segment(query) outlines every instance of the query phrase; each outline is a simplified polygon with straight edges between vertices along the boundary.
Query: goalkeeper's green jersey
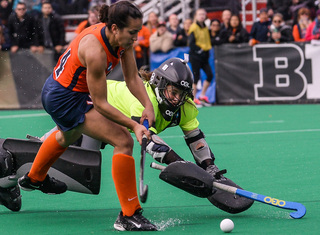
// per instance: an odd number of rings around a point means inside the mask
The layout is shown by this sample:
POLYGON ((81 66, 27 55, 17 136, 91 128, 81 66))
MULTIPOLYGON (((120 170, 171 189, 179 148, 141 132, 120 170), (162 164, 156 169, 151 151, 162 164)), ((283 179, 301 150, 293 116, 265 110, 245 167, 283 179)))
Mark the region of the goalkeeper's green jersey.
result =
MULTIPOLYGON (((168 127, 175 126, 179 125, 183 131, 190 131, 195 129, 200 125, 197 119, 198 111, 193 102, 190 98, 188 100, 173 117, 172 121, 166 121, 163 117, 159 110, 158 105, 157 99, 151 86, 148 82, 144 82, 145 87, 149 97, 153 105, 156 120, 155 127, 150 127, 150 130, 155 133, 158 134, 168 127)), ((132 95, 127 86, 125 82, 121 81, 107 80, 107 85, 108 101, 112 106, 116 108, 129 118, 136 117, 141 117, 144 109, 143 105, 139 101, 136 97, 132 95)))

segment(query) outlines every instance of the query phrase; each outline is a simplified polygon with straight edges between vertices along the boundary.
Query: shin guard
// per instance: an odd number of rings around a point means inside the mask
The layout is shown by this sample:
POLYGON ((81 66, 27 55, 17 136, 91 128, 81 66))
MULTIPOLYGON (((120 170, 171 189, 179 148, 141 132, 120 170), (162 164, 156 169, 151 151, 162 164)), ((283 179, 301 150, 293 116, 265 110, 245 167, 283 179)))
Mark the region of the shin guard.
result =
POLYGON ((112 161, 112 175, 114 182, 116 190, 120 203, 123 215, 128 216, 132 216, 137 209, 141 208, 138 197, 137 191, 135 171, 135 163, 133 157, 125 154, 114 154, 112 161))

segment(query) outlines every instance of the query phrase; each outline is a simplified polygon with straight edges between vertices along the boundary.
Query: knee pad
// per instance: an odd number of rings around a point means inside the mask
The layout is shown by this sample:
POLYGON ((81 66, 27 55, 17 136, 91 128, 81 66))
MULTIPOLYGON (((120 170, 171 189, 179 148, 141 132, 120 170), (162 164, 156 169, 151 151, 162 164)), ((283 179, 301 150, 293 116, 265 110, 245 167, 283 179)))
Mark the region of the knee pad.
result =
POLYGON ((214 161, 214 156, 210 149, 210 148, 204 138, 205 138, 204 134, 203 133, 200 129, 197 129, 193 131, 184 136, 186 142, 194 157, 194 158, 199 166, 204 160, 213 159, 214 161))

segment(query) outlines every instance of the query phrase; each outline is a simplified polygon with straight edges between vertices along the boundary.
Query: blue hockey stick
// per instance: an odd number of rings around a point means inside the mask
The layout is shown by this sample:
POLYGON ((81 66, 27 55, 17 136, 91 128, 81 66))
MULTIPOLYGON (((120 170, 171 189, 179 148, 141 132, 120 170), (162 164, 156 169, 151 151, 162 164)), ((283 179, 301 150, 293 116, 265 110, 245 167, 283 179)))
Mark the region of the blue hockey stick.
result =
POLYGON ((299 203, 295 202, 286 201, 270 197, 271 196, 266 196, 259 194, 240 189, 230 186, 215 182, 213 182, 213 186, 222 190, 241 196, 270 205, 280 208, 285 209, 291 210, 295 210, 295 212, 290 212, 290 216, 295 219, 299 219, 303 217, 306 213, 306 209, 305 206, 299 203))
MULTIPOLYGON (((255 201, 257 201, 283 209, 293 210, 295 211, 290 213, 290 216, 295 219, 299 219, 303 217, 306 213, 306 209, 305 206, 299 203, 295 202, 286 201, 255 193, 240 189, 239 189, 235 187, 223 184, 217 182, 213 182, 213 187, 215 187, 224 191, 251 199, 255 201)), ((151 167, 155 169, 164 170, 165 166, 160 165, 152 161, 151 166, 151 167)))

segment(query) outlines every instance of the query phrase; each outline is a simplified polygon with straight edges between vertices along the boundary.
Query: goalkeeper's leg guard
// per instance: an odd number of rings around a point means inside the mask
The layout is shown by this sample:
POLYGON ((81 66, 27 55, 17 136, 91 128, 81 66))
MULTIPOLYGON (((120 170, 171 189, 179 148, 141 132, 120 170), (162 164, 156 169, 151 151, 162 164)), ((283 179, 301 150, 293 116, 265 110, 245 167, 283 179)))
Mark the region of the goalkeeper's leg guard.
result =
MULTIPOLYGON (((101 174, 101 152, 97 151, 88 150, 77 147, 70 146, 50 168, 48 174, 53 177, 67 184, 68 190, 82 193, 93 194, 98 194, 100 190, 101 174)), ((13 159, 13 167, 11 173, 4 177, 0 177, 0 187, 11 187, 17 185, 17 180, 28 172, 29 172, 35 157, 42 143, 38 141, 29 140, 13 139, 7 139, 3 140, 2 148, 11 154, 13 159)))
POLYGON ((20 190, 16 183, 11 181, 9 178, 13 173, 13 158, 10 152, 9 152, 1 147, 4 141, 4 139, 0 139, 0 194, 0 205, 2 204, 3 205, 12 211, 19 211, 21 208, 21 199, 20 190))
MULTIPOLYGON (((212 204, 220 209, 232 214, 234 214, 242 212, 250 208, 254 202, 253 200, 247 198, 232 194, 222 190, 216 188, 216 192, 208 197, 208 199, 212 204)), ((209 165, 206 170, 209 174, 213 176, 216 182, 227 185, 242 189, 242 188, 231 180, 223 176, 223 174, 227 172, 224 170, 220 171, 218 167, 215 165, 209 165)))
POLYGON ((160 172, 159 178, 170 184, 183 190, 193 195, 204 198, 211 195, 216 191, 213 187, 213 177, 200 167, 193 163, 184 161, 178 161, 168 165, 164 170, 160 172))

